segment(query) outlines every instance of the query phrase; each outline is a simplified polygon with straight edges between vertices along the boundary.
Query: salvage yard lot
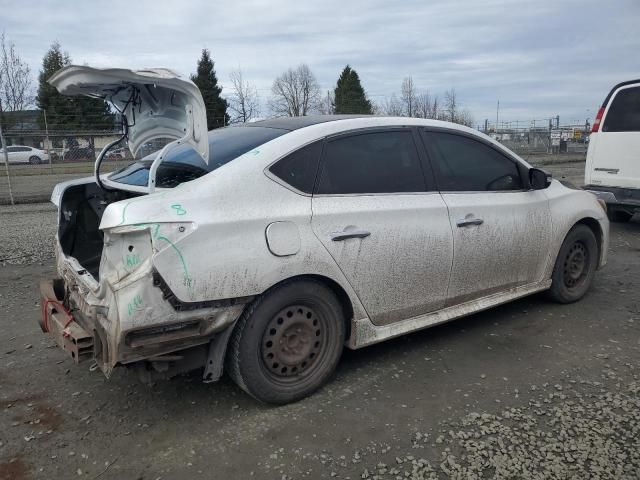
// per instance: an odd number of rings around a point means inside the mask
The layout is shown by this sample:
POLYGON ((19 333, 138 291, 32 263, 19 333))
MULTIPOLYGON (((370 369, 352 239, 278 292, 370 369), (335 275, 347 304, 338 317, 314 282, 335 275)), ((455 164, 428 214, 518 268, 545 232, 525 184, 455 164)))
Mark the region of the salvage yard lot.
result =
MULTIPOLYGON (((570 305, 557 305, 537 295, 451 323, 357 351, 346 351, 333 381, 315 395, 295 404, 275 408, 256 403, 226 378, 215 384, 203 385, 195 374, 150 386, 141 385, 132 371, 117 371, 109 381, 86 363, 76 366, 38 329, 38 279, 55 274, 51 249, 55 218, 53 207, 43 204, 0 207, 0 377, 0 479, 71 478, 131 479, 218 478, 382 478, 486 478, 503 474, 503 478, 640 478, 640 221, 612 225, 609 265, 597 274, 593 288, 583 301, 570 305)), ((579 183, 584 168, 582 163, 548 166, 555 176, 579 183)))

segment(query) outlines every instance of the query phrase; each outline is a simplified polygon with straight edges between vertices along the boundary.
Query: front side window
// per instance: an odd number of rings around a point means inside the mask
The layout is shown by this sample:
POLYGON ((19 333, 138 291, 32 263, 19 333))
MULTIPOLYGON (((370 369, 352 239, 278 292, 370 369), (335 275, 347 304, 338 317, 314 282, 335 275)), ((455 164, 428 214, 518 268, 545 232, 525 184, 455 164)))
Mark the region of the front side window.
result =
POLYGON ((302 148, 286 156, 270 167, 270 171, 285 182, 300 191, 305 193, 312 194, 322 149, 322 141, 317 141, 302 148))
POLYGON ((322 194, 396 193, 425 191, 426 187, 419 158, 411 130, 395 130, 359 134, 330 140, 326 143, 322 170, 317 193, 322 194))
POLYGON ((439 189, 446 192, 457 191, 498 191, 521 190, 523 186, 518 168, 515 162, 493 148, 479 141, 460 135, 430 131, 426 137, 434 168, 438 177, 439 189))
POLYGON ((618 91, 612 101, 605 119, 602 130, 604 132, 625 132, 640 131, 640 87, 628 88, 618 91))

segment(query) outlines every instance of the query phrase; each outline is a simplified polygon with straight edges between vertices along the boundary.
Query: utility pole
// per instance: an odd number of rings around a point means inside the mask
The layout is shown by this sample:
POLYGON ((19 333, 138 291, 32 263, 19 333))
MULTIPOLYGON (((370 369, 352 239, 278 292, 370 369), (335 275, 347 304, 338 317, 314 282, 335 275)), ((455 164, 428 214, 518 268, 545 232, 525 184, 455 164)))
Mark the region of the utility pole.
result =
POLYGON ((9 164, 8 151, 7 144, 5 140, 2 128, 3 120, 3 113, 1 101, 0 102, 0 141, 2 145, 4 156, 5 165, 8 187, 8 191, 11 205, 15 205, 12 190, 11 179, 10 175, 9 164))
POLYGON ((48 156, 49 156, 49 160, 50 170, 53 171, 53 156, 51 150, 51 145, 49 137, 48 126, 47 120, 46 109, 43 110, 45 128, 46 140, 48 156))
POLYGON ((498 129, 499 111, 499 98, 497 102, 496 120, 496 134, 498 133, 498 129))

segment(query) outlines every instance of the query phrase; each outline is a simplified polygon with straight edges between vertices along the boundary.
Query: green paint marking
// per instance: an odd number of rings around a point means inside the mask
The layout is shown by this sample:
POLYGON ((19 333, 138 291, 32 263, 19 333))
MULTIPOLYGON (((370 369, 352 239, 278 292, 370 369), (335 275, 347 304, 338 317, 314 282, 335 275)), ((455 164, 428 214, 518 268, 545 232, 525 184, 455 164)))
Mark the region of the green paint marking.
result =
POLYGON ((180 216, 184 215, 188 212, 180 205, 182 204, 175 204, 171 205, 171 208, 174 209, 176 214, 180 216))
POLYGON ((193 287, 192 280, 189 274, 186 262, 180 249, 171 241, 166 237, 160 234, 160 228, 161 224, 157 223, 141 223, 139 224, 135 224, 135 226, 149 226, 151 231, 152 239, 157 240, 161 240, 167 242, 170 246, 176 253, 181 263, 183 270, 183 284, 189 288, 193 287))
POLYGON ((126 254, 123 260, 123 263, 128 267, 134 267, 141 263, 140 256, 139 254, 126 254))
POLYGON ((191 287, 191 280, 190 276, 188 272, 187 266, 181 251, 176 245, 167 238, 163 236, 157 236, 157 240, 162 240, 167 242, 177 254, 181 262, 183 269, 183 282, 186 287, 191 287))
POLYGON ((127 307, 128 315, 130 316, 138 309, 143 306, 143 301, 142 296, 138 294, 128 303, 127 307))
MULTIPOLYGON (((122 212, 122 216, 121 220, 117 226, 124 224, 126 219, 126 212, 129 205, 138 201, 145 200, 150 197, 148 196, 150 195, 143 195, 141 196, 133 199, 127 202, 123 208, 122 212)), ((164 197, 168 192, 164 192, 157 194, 157 197, 160 198, 164 197)), ((155 193, 152 195, 156 195, 155 193)))
POLYGON ((258 149, 254 149, 251 153, 255 156, 259 154, 260 154, 260 150, 258 149))

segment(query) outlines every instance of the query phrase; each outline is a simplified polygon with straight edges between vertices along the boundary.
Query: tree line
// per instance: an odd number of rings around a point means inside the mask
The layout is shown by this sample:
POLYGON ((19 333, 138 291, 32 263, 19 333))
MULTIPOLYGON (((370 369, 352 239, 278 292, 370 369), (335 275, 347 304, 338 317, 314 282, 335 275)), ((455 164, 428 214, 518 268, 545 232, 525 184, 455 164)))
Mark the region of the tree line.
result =
MULTIPOLYGON (((394 94, 379 102, 372 101, 364 90, 358 72, 347 64, 338 77, 334 88, 323 94, 315 76, 308 65, 304 63, 287 69, 273 81, 271 95, 264 104, 267 108, 266 116, 303 116, 311 114, 371 114, 427 118, 445 120, 470 126, 473 120, 468 110, 461 108, 455 89, 446 90, 442 98, 416 86, 411 75, 403 79, 399 95, 394 94)), ((0 114, 4 111, 16 112, 24 110, 34 103, 43 114, 39 117, 40 128, 52 130, 111 130, 116 128, 116 116, 106 103, 99 99, 64 96, 46 82, 58 69, 71 64, 71 56, 55 41, 44 56, 38 77, 37 88, 33 89, 30 69, 17 53, 14 44, 6 39, 4 32, 0 37, 0 114)), ((190 78, 201 90, 207 113, 208 130, 234 123, 242 123, 261 118, 261 99, 255 86, 247 80, 240 69, 231 72, 225 95, 215 70, 215 65, 209 50, 204 48, 197 62, 196 71, 190 78)))

